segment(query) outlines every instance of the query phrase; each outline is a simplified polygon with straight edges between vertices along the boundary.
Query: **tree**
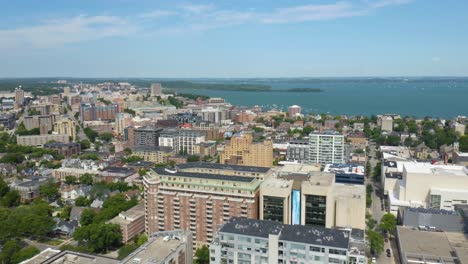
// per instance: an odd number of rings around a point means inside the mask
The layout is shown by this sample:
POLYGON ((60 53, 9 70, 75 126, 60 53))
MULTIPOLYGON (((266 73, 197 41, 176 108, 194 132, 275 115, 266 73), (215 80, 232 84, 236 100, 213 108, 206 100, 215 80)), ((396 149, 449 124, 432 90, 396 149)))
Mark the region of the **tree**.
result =
POLYGON ((105 133, 101 133, 99 136, 99 140, 100 139, 104 141, 107 142, 111 141, 114 136, 112 135, 114 134, 107 132, 103 132, 105 133))
POLYGON ((10 189, 8 185, 1 176, 0 178, 0 197, 2 197, 8 193, 10 189))
POLYGON ((366 206, 369 208, 371 206, 372 202, 372 195, 373 189, 372 184, 368 184, 366 187, 366 206))
POLYGON ((136 244, 139 246, 140 246, 147 242, 148 241, 148 237, 144 234, 142 234, 138 236, 136 240, 136 244))
POLYGON ((88 198, 84 196, 81 196, 75 199, 75 205, 81 207, 86 207, 91 205, 92 201, 88 199, 88 198))
POLYGON ((6 207, 14 207, 19 205, 20 203, 20 199, 21 197, 18 191, 16 190, 10 190, 1 200, 1 205, 5 206, 6 207))
POLYGON ((108 249, 118 247, 121 243, 122 238, 121 233, 120 226, 116 224, 110 224, 101 223, 97 224, 92 224, 80 227, 76 229, 72 237, 81 244, 84 244, 91 249, 95 253, 107 252, 108 249))
POLYGON ((65 179, 65 183, 71 185, 72 185, 76 184, 78 179, 77 178, 76 176, 66 176, 65 179))
POLYGON ((20 153, 8 153, 4 155, 0 160, 1 163, 21 164, 25 159, 24 155, 20 153))
POLYGON ((373 180, 377 182, 379 182, 381 179, 381 162, 378 162, 374 168, 373 173, 373 180))
POLYGON ((79 180, 80 180, 80 183, 88 185, 92 185, 94 180, 94 175, 87 173, 86 173, 82 175, 79 180))
POLYGON ((57 186, 55 182, 51 179, 52 180, 49 180, 40 186, 39 190, 41 195, 42 195, 48 198, 54 198, 58 195, 59 191, 57 186))
POLYGON ((459 141, 459 150, 462 152, 468 152, 468 135, 465 135, 461 137, 459 141))
POLYGON ((134 243, 130 243, 126 245, 125 245, 118 250, 118 255, 117 259, 121 260, 125 258, 135 250, 138 248, 138 245, 134 243))
POLYGON ((15 254, 13 255, 12 262, 15 263, 20 263, 31 258, 36 255, 40 253, 40 250, 37 248, 33 246, 28 246, 20 250, 15 254))
POLYGON ((64 206, 60 214, 60 218, 61 218, 66 221, 68 221, 70 219, 70 215, 72 208, 70 205, 65 205, 67 206, 64 206))
POLYGON ((85 139, 86 140, 81 140, 80 142, 81 150, 89 149, 91 145, 90 141, 85 139))
POLYGON ((13 257, 16 253, 20 251, 21 247, 19 242, 16 240, 8 240, 3 246, 2 250, 0 254, 0 263, 13 263, 13 257))
POLYGON ((136 156, 131 156, 125 159, 123 159, 124 162, 129 163, 140 161, 144 160, 143 159, 142 157, 136 156))
POLYGON ((127 155, 127 156, 132 154, 132 150, 129 148, 125 148, 124 151, 125 155, 127 155))
POLYGON ((81 226, 85 226, 90 224, 93 223, 94 219, 96 215, 96 213, 93 209, 89 208, 88 208, 84 210, 83 211, 80 218, 80 222, 81 226))
POLYGON ((195 259, 194 263, 199 264, 208 264, 209 262, 209 250, 208 246, 204 245, 196 250, 195 255, 195 259))
POLYGON ((98 132, 95 131, 89 127, 85 127, 87 128, 83 128, 85 129, 83 130, 87 137, 88 137, 90 141, 94 143, 96 138, 99 136, 98 132))
POLYGON ((198 162, 200 161, 200 157, 196 155, 191 155, 187 158, 187 162, 198 162))
POLYGON ((395 230, 397 222, 396 218, 393 214, 389 213, 386 214, 381 217, 380 225, 379 226, 381 230, 391 233, 393 230, 395 230))
POLYGON ((371 254, 379 256, 381 252, 382 253, 384 249, 384 240, 381 234, 375 231, 371 230, 369 230, 368 233, 368 239, 370 243, 371 254))

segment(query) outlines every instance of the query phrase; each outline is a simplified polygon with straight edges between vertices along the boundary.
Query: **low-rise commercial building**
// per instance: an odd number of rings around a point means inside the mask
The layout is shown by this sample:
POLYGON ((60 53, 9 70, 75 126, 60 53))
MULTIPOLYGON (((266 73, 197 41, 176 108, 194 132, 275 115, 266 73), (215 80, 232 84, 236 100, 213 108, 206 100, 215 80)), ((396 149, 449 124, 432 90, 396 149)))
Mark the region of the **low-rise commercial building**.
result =
POLYGON ((149 146, 145 146, 143 147, 137 147, 133 149, 132 155, 137 156, 143 158, 144 161, 147 161, 152 162, 158 164, 167 163, 168 161, 168 157, 175 154, 173 149, 169 147, 149 146))

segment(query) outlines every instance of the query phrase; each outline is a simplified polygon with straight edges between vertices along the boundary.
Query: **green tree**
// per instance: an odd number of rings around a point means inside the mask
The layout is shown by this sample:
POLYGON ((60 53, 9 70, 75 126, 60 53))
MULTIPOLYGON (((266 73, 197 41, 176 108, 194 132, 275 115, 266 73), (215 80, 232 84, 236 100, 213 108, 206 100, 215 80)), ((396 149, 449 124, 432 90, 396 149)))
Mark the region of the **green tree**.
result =
POLYGON ((118 255, 117 259, 121 260, 125 258, 135 250, 138 248, 138 245, 134 243, 130 243, 126 245, 125 245, 118 250, 118 255))
POLYGON ((373 180, 377 182, 379 182, 381 179, 381 162, 378 162, 374 168, 373 173, 373 180))
POLYGON ((13 263, 13 256, 19 252, 21 248, 20 243, 16 240, 8 240, 3 246, 2 250, 0 254, 0 263, 13 263))
POLYGON ((39 190, 41 195, 42 195, 48 199, 57 197, 57 196, 59 192, 58 188, 55 182, 51 179, 52 180, 49 180, 40 186, 39 190))
POLYGON ((98 253, 107 252, 108 249, 114 248, 118 247, 121 243, 122 238, 121 233, 120 226, 115 224, 107 224, 103 223, 95 224, 94 223, 89 225, 83 226, 75 230, 73 237, 79 244, 83 244, 90 248, 93 252, 98 253))
POLYGON ((2 197, 8 193, 10 189, 8 185, 1 176, 0 178, 0 197, 2 197))
POLYGON ((1 163, 20 164, 25 160, 25 159, 24 155, 20 153, 8 153, 4 155, 0 160, 1 163))
POLYGON ((81 226, 85 226, 90 224, 93 223, 94 219, 96 215, 96 213, 93 209, 89 208, 88 208, 84 210, 83 211, 80 218, 80 222, 81 226))
POLYGON ((104 140, 102 141, 108 142, 112 140, 114 136, 112 135, 114 134, 107 132, 103 132, 105 133, 102 133, 99 135, 99 139, 104 140))
POLYGON ((81 150, 89 149, 91 145, 90 141, 85 139, 86 140, 81 140, 80 142, 81 150))
POLYGON ((68 205, 67 205, 63 207, 61 212, 60 213, 60 218, 62 218, 64 220, 68 221, 70 219, 70 215, 72 208, 72 206, 68 205))
POLYGON ((393 214, 389 213, 383 215, 381 219, 379 227, 380 227, 380 229, 390 233, 391 232, 394 230, 395 230, 397 222, 396 218, 393 214))
POLYGON ((0 201, 1 205, 5 206, 6 207, 14 207, 19 205, 21 197, 18 191, 16 190, 10 190, 0 201))
POLYGON ((197 264, 209 264, 209 248, 205 245, 196 250, 195 254, 195 258, 194 263, 197 264))
POLYGON ((94 181, 94 175, 87 173, 83 174, 80 178, 80 183, 88 185, 92 185, 94 181))
POLYGON ((40 250, 37 248, 33 246, 28 246, 18 251, 17 253, 13 255, 12 262, 15 263, 20 263, 31 258, 40 253, 40 250))
POLYGON ((459 150, 462 152, 468 152, 468 135, 465 135, 461 137, 459 141, 459 150))
POLYGON ((65 179, 65 183, 71 185, 72 185, 76 184, 78 179, 76 178, 78 177, 72 176, 66 176, 65 179))
POLYGON ((372 254, 377 256, 381 254, 383 252, 384 248, 384 240, 381 234, 375 231, 371 230, 369 230, 368 233, 368 238, 370 245, 371 252, 372 254))
POLYGON ((139 246, 140 246, 147 242, 148 241, 148 237, 144 234, 142 234, 138 236, 136 240, 136 244, 139 246))
POLYGON ((85 129, 83 130, 86 135, 89 139, 90 141, 94 143, 96 139, 99 135, 98 132, 95 131, 89 127, 85 127, 87 128, 83 128, 85 129))
POLYGON ((75 205, 81 207, 86 207, 91 205, 92 201, 87 198, 88 197, 81 196, 75 199, 75 205))
POLYGON ((127 156, 132 154, 132 150, 129 148, 125 148, 124 151, 125 155, 127 155, 127 156))
POLYGON ((187 158, 187 162, 198 162, 200 161, 200 157, 196 155, 191 155, 187 158))

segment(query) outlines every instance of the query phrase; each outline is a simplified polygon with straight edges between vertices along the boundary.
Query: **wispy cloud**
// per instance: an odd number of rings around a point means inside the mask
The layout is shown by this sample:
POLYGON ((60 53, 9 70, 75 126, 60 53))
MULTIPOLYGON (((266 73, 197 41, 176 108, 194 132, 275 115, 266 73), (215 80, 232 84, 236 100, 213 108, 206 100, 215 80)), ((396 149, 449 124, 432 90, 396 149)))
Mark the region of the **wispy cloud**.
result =
POLYGON ((153 11, 141 14, 140 16, 141 18, 152 19, 159 19, 165 17, 167 17, 178 14, 176 13, 178 12, 166 10, 155 10, 153 11))
POLYGON ((126 20, 119 17, 111 16, 87 16, 81 15, 67 19, 62 19, 46 21, 38 25, 13 29, 0 30, 0 47, 6 48, 19 47, 46 48, 60 46, 66 44, 117 36, 123 36, 135 31, 136 27, 132 26, 126 20))
POLYGON ((381 8, 394 5, 402 5, 407 4, 413 1, 414 0, 378 0, 380 1, 375 1, 371 3, 370 2, 370 7, 373 8, 381 8))
POLYGON ((250 9, 229 9, 217 7, 213 4, 183 4, 167 10, 156 10, 128 15, 124 17, 112 16, 93 16, 81 15, 69 18, 50 21, 43 21, 35 25, 8 29, 0 29, 0 48, 46 48, 55 47, 67 44, 119 36, 126 36, 133 33, 143 31, 150 34, 171 33, 184 33, 192 31, 203 31, 239 25, 252 24, 282 24, 341 19, 366 15, 380 9, 391 6, 407 4, 413 0, 363 0, 355 2, 339 1, 327 4, 315 4, 284 6, 268 10, 250 9), (167 18, 163 23, 162 18, 167 18))

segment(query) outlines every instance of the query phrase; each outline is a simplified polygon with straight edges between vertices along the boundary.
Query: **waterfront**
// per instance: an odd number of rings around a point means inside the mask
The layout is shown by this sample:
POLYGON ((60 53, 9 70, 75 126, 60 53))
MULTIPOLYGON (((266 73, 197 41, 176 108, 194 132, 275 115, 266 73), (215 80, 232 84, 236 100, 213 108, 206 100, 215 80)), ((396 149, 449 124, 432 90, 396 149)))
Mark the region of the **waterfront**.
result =
POLYGON ((199 79, 190 81, 217 83, 242 83, 270 85, 273 90, 281 90, 293 88, 312 88, 323 89, 323 92, 312 93, 304 92, 256 92, 209 90, 195 90, 183 89, 183 92, 188 92, 216 97, 222 97, 234 105, 242 105, 247 106, 260 105, 267 109, 274 107, 285 110, 290 105, 297 104, 301 106, 304 112, 355 115, 367 115, 383 113, 396 113, 406 116, 424 117, 428 116, 444 118, 449 118, 461 115, 468 115, 468 78, 374 78, 370 79, 360 78, 323 78, 321 79, 239 79, 235 80, 219 79, 199 79))

